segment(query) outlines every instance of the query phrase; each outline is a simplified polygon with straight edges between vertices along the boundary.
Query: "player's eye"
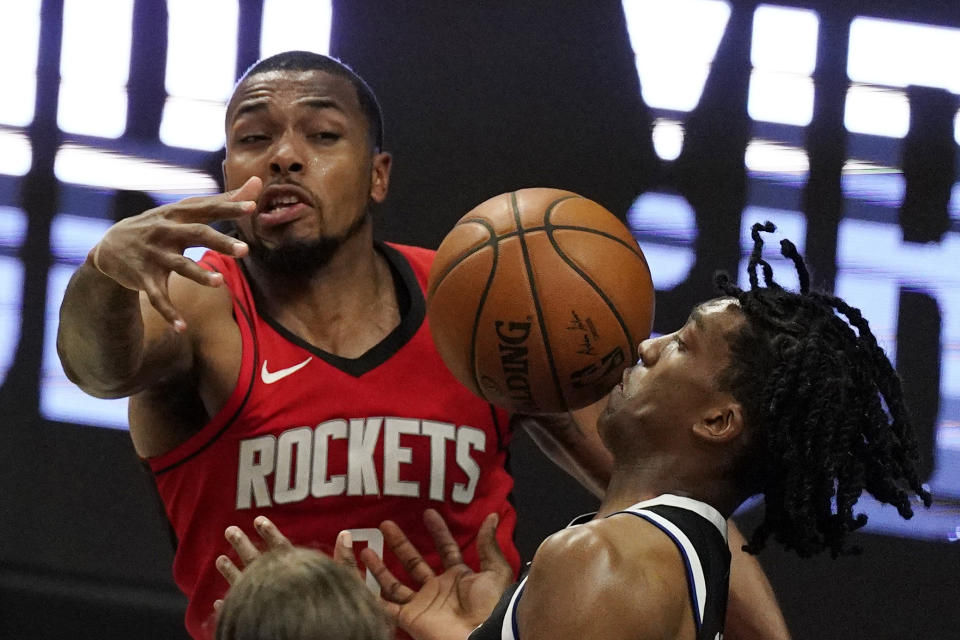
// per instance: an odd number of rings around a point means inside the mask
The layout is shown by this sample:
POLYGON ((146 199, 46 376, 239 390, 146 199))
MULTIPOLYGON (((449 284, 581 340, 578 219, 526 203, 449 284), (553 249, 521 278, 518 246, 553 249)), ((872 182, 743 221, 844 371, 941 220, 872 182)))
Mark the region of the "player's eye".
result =
POLYGON ((238 137, 238 142, 244 144, 248 144, 266 140, 268 136, 261 134, 249 134, 238 137))
POLYGON ((678 333, 674 337, 674 341, 676 344, 678 351, 685 351, 687 347, 686 343, 682 339, 678 333))

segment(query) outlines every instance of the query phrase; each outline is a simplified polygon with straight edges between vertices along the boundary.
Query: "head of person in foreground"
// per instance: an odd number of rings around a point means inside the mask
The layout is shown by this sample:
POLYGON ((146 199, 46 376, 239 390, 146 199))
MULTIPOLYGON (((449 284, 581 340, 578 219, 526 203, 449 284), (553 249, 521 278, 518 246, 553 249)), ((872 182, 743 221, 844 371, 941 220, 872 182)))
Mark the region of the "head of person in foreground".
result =
POLYGON ((219 611, 216 634, 216 640, 389 640, 392 636, 378 603, 368 588, 349 571, 321 552, 305 548, 296 547, 274 549, 266 552, 250 564, 229 591, 219 611))

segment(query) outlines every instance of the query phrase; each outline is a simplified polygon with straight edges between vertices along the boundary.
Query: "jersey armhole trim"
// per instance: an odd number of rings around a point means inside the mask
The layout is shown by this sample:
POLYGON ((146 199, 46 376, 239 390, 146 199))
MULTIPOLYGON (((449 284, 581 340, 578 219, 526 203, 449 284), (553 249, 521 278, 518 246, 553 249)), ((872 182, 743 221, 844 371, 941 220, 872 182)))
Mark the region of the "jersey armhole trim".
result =
MULTIPOLYGON (((201 430, 170 451, 147 461, 155 476, 159 476, 172 470, 200 454, 217 440, 233 423, 243 410, 252 392, 256 376, 256 368, 255 363, 259 361, 259 347, 252 319, 237 295, 232 292, 232 298, 235 318, 239 310, 250 336, 253 347, 253 357, 251 361, 248 382, 244 385, 241 381, 246 363, 246 353, 241 354, 242 360, 237 385, 224 406, 201 430)), ((220 273, 214 264, 201 262, 215 272, 220 273)), ((243 327, 241 327, 241 342, 243 342, 243 327)))

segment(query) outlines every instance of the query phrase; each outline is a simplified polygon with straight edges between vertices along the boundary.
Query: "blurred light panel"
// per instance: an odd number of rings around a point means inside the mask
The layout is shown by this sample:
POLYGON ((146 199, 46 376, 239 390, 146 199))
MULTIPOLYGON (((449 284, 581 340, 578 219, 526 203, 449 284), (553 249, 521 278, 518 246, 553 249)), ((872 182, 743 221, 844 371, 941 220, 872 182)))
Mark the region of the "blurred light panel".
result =
POLYGON ((960 232, 947 232, 940 243, 919 244, 904 241, 899 225, 865 220, 845 219, 840 222, 837 244, 837 276, 835 289, 838 295, 862 310, 878 340, 893 361, 896 353, 897 314, 900 290, 904 285, 935 297, 942 319, 941 401, 946 403, 952 398, 960 398, 960 271, 953 267, 960 263, 960 232))
POLYGON ((85 0, 66 0, 64 4, 63 36, 60 66, 61 80, 58 108, 58 126, 65 132, 112 138, 122 135, 126 127, 127 101, 127 84, 130 60, 133 0, 103 0, 97 3, 95 10, 85 0))
POLYGON ((207 150, 219 149, 223 142, 223 120, 224 106, 234 86, 235 77, 238 6, 236 0, 207 0, 201 3, 190 0, 167 0, 169 17, 168 44, 165 87, 169 96, 164 108, 159 137, 166 145, 207 150))
POLYGON ((797 126, 807 126, 812 119, 814 99, 814 84, 812 78, 787 73, 767 71, 756 69, 751 73, 748 100, 748 112, 751 118, 758 121, 773 122, 797 126))
POLYGON ((25 239, 27 227, 27 219, 25 214, 21 209, 7 206, 0 206, 0 247, 14 250, 19 249, 25 239))
POLYGON ((960 29, 864 17, 858 17, 851 21, 847 72, 851 81, 904 88, 910 84, 944 88, 954 93, 960 93, 960 72, 957 67, 957 62, 960 58, 960 29))
POLYGON ((902 91, 867 85, 853 84, 848 90, 845 107, 844 124, 848 131, 853 132, 895 138, 903 138, 909 130, 910 108, 908 99, 902 91))
POLYGON ((629 35, 635 56, 643 99, 648 106, 679 111, 690 111, 697 105, 730 14, 729 4, 719 0, 674 0, 668 3, 657 0, 624 0, 622 4, 629 35))
POLYGON ((748 101, 748 113, 755 120, 805 126, 811 122, 815 89, 811 77, 816 65, 819 19, 816 13, 809 10, 761 5, 754 13, 751 53, 752 70, 748 101))
MULTIPOLYGON (((0 384, 4 381, 13 360, 20 335, 21 315, 24 270, 21 261, 15 258, 0 255, 0 337, 0 384)), ((6 212, 0 211, 0 221, 6 212)))
MULTIPOLYGON (((917 85, 942 88, 960 94, 960 75, 956 63, 960 56, 960 29, 864 17, 859 17, 851 21, 847 72, 852 84, 848 91, 845 116, 845 125, 849 131, 896 138, 905 137, 909 127, 909 102, 902 89, 910 85, 917 85)), ((960 131, 954 135, 960 142, 960 131)))
POLYGON ((745 154, 745 165, 750 172, 773 174, 776 173, 805 174, 809 172, 809 159, 806 150, 801 148, 759 139, 753 139, 748 144, 745 154))
POLYGON ((68 214, 58 214, 51 225, 51 251, 56 260, 77 265, 84 261, 91 248, 101 239, 111 225, 111 220, 100 218, 93 218, 68 214))
POLYGON ((226 107, 225 102, 196 100, 185 98, 169 97, 165 104, 159 134, 161 141, 170 146, 190 148, 211 151, 219 150, 224 144, 225 138, 225 128, 224 124, 226 107))
POLYGON ((756 10, 754 14, 751 50, 751 62, 754 68, 811 76, 816 66, 819 16, 811 10, 761 5, 756 10))
POLYGON ((679 195, 653 192, 647 192, 638 197, 627 212, 627 218, 630 229, 638 241, 650 267, 654 285, 657 290, 671 289, 685 280, 695 261, 694 245, 697 235, 695 213, 685 198, 679 195))
POLYGON ((260 57, 264 58, 287 50, 303 50, 328 55, 332 21, 332 0, 265 0, 263 8, 263 16, 261 28, 260 57))
MULTIPOLYGON (((19 340, 24 270, 21 261, 12 257, 0 255, 0 384, 4 380, 13 358, 19 340)), ((22 210, 12 207, 0 206, 0 248, 15 251, 19 249, 25 239, 28 219, 22 210)))
POLYGON ((58 152, 55 160, 54 171, 57 178, 64 182, 104 188, 196 194, 204 192, 213 194, 217 189, 217 183, 206 173, 182 167, 73 144, 64 144, 58 152))
POLYGON ((27 135, 20 132, 0 129, 0 174, 19 176, 25 175, 32 165, 32 147, 27 135))
MULTIPOLYGON (((47 304, 45 321, 47 329, 44 333, 44 350, 42 364, 40 398, 40 412, 44 418, 64 422, 127 429, 127 398, 106 400, 90 397, 67 379, 56 351, 56 337, 59 320, 59 309, 67 283, 75 270, 75 266, 70 264, 55 264, 49 271, 47 304)), ((80 228, 86 225, 96 226, 99 230, 97 240, 105 229, 102 221, 86 218, 72 217, 68 220, 61 216, 54 220, 53 232, 59 237, 75 235, 89 238, 95 234, 80 228)), ((83 251, 84 255, 92 247, 92 243, 83 251)))
POLYGON ((37 62, 39 43, 41 0, 17 0, 0 4, 0 74, 7 88, 15 86, 15 90, 6 90, 0 103, 0 123, 15 126, 27 126, 33 121, 35 102, 37 62))
POLYGON ((664 160, 675 160, 681 154, 684 138, 684 129, 682 123, 675 120, 656 118, 653 123, 652 137, 655 151, 660 158, 664 160))

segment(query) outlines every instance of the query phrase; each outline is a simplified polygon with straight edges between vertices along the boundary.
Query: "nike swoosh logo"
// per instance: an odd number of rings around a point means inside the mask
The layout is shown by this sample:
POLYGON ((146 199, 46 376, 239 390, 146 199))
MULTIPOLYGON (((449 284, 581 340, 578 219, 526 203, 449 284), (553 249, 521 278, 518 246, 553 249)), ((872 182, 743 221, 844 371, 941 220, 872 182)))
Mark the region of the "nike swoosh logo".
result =
POLYGON ((271 372, 268 369, 266 359, 263 363, 261 370, 261 379, 266 384, 272 384, 298 371, 312 361, 312 357, 308 357, 305 361, 287 368, 271 372))

